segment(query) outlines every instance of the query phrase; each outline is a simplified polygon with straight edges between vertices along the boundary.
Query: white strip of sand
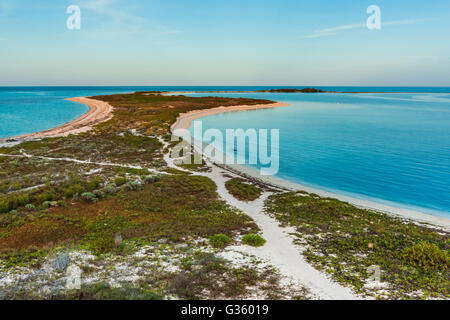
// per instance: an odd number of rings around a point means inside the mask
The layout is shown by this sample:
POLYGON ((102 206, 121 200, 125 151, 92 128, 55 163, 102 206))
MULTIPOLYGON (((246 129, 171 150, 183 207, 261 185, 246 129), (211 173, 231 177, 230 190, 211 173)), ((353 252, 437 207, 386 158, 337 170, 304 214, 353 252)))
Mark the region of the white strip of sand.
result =
POLYGON ((263 109, 279 107, 286 107, 291 105, 287 103, 277 102, 276 103, 266 104, 248 105, 244 105, 224 107, 218 107, 209 109, 195 110, 186 113, 180 114, 175 123, 171 125, 171 130, 180 129, 188 129, 190 126, 193 120, 211 115, 229 112, 245 111, 263 109))

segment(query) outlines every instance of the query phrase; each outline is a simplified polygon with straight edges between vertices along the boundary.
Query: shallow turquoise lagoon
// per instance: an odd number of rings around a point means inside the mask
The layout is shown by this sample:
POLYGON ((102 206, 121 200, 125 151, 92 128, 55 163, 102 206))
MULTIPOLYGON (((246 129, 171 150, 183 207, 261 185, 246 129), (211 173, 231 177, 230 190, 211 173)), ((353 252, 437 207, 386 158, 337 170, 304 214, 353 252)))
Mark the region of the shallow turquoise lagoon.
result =
MULTIPOLYGON (((225 129, 279 129, 280 135, 279 153, 280 165, 278 177, 308 186, 358 198, 443 216, 450 218, 450 95, 442 93, 422 94, 402 93, 352 94, 340 94, 336 93, 316 94, 248 93, 250 94, 221 94, 221 96, 262 98, 290 103, 291 107, 227 113, 202 118, 203 129, 217 128, 225 134, 225 129)), ((237 151, 232 149, 225 151, 229 154, 237 151)), ((260 168, 259 164, 252 167, 260 168)))

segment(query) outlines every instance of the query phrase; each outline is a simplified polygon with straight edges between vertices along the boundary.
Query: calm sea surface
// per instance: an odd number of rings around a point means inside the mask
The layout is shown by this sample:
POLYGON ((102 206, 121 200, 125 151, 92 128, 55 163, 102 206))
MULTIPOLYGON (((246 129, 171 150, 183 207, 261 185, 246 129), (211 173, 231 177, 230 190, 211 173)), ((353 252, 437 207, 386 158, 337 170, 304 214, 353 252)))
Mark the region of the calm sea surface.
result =
MULTIPOLYGON (((202 118, 203 130, 214 128, 221 130, 225 135, 225 129, 279 129, 280 137, 279 153, 280 161, 278 177, 304 185, 357 198, 442 216, 450 218, 450 94, 440 93, 418 94, 404 93, 348 94, 329 93, 325 94, 304 94, 260 93, 244 95, 253 98, 263 98, 291 103, 290 107, 221 114, 202 118)), ((236 97, 243 94, 221 94, 225 96, 236 97)), ((230 155, 236 150, 225 150, 225 145, 223 149, 230 155)), ((239 156, 248 158, 248 154, 239 156)), ((260 164, 251 167, 260 168, 260 164)))
MULTIPOLYGON (((450 218, 450 88, 321 87, 325 90, 342 91, 374 91, 383 93, 342 94, 338 93, 316 94, 246 93, 213 94, 223 96, 261 98, 291 103, 290 107, 214 115, 202 119, 204 129, 215 128, 223 131, 235 128, 280 129, 280 167, 278 177, 305 185, 358 198, 421 211, 450 218)), ((0 87, 0 138, 45 130, 71 121, 87 111, 86 106, 63 100, 69 97, 132 92, 138 90, 168 90, 179 91, 202 90, 259 90, 277 87, 27 87, 0 87)))

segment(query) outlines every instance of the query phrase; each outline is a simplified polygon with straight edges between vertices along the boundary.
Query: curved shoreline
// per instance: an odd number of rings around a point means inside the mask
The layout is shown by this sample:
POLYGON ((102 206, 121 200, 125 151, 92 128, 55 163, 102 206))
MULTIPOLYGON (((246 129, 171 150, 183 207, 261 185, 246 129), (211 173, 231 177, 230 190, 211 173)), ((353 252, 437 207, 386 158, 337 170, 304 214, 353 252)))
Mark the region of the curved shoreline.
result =
MULTIPOLYGON (((403 208, 396 207, 372 201, 359 199, 353 197, 318 189, 313 188, 272 176, 263 176, 256 170, 248 166, 239 164, 219 164, 215 163, 213 159, 207 159, 209 161, 234 172, 267 185, 290 191, 305 191, 309 193, 314 193, 322 197, 331 197, 351 204, 357 207, 364 209, 372 210, 390 215, 394 217, 410 220, 414 222, 430 224, 439 228, 443 228, 450 232, 450 219, 430 214, 403 208)), ((219 107, 217 108, 191 111, 187 113, 180 114, 176 121, 171 127, 172 132, 177 129, 188 129, 192 121, 211 115, 229 112, 245 111, 272 108, 276 107, 289 106, 287 103, 278 102, 272 104, 248 106, 219 107)), ((226 155, 224 155, 222 151, 215 149, 215 151, 223 155, 219 158, 225 159, 226 155)))
POLYGON ((176 120, 171 126, 171 131, 178 129, 188 129, 190 126, 192 121, 199 118, 205 117, 211 115, 224 113, 229 112, 247 111, 254 110, 273 108, 280 107, 285 107, 290 106, 290 103, 276 102, 269 104, 247 105, 242 105, 226 107, 219 107, 208 109, 196 110, 190 111, 186 113, 180 114, 176 120))
POLYGON ((111 120, 112 116, 113 107, 105 102, 85 97, 66 98, 66 100, 83 104, 89 107, 88 111, 79 117, 69 122, 59 126, 43 131, 0 139, 0 143, 17 143, 25 141, 53 137, 64 137, 73 134, 77 134, 89 131, 93 126, 105 121, 111 120))

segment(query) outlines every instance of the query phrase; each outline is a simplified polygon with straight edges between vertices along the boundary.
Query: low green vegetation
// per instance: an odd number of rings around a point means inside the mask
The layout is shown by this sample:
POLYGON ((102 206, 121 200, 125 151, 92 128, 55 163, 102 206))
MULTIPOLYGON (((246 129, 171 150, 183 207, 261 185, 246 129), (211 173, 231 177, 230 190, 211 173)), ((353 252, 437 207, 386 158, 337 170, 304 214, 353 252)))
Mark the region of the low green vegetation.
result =
POLYGON ((121 234, 124 239, 144 238, 153 241, 164 239, 173 242, 179 242, 186 237, 212 237, 219 242, 229 238, 233 234, 249 228, 256 232, 258 228, 249 217, 228 206, 218 198, 215 182, 202 176, 174 175, 161 177, 160 181, 145 185, 135 190, 125 188, 113 197, 99 199, 94 193, 82 194, 83 200, 77 201, 64 208, 56 206, 47 208, 45 212, 25 210, 2 217, 0 228, 0 248, 4 251, 13 251, 33 247, 38 249, 70 241, 80 243, 90 250, 98 254, 115 250, 114 240, 115 234, 121 234))
POLYGON ((102 283, 91 285, 85 285, 79 290, 74 290, 63 295, 58 295, 53 298, 60 300, 148 300, 162 300, 164 297, 159 293, 155 292, 151 286, 147 285, 140 285, 126 284, 120 287, 111 287, 109 284, 102 283))
POLYGON ((186 170, 195 171, 201 172, 206 171, 209 169, 207 165, 206 167, 206 163, 202 158, 201 161, 196 161, 194 154, 192 154, 188 156, 179 161, 175 161, 174 163, 178 166, 186 170))
POLYGON ((425 272, 434 271, 440 271, 444 272, 448 270, 450 262, 450 258, 449 251, 445 251, 440 248, 435 244, 432 244, 427 242, 421 242, 406 248, 402 253, 401 258, 408 264, 415 268, 423 270, 425 272))
POLYGON ((318 268, 332 275, 335 280, 353 287, 358 293, 375 295, 381 298, 450 298, 450 280, 449 263, 450 243, 448 234, 437 230, 398 219, 381 213, 360 209, 338 200, 299 193, 284 193, 270 196, 266 205, 266 211, 283 223, 297 228, 298 241, 309 248, 303 253, 308 261, 318 268), (379 289, 370 287, 369 281, 378 267, 381 274, 379 289))
POLYGON ((262 190, 254 185, 247 183, 241 178, 234 178, 227 181, 225 185, 227 189, 236 199, 244 201, 253 201, 260 197, 262 190))
POLYGON ((223 234, 218 234, 211 236, 209 239, 209 241, 212 247, 217 248, 223 248, 228 245, 231 241, 231 239, 227 236, 223 234))
POLYGON ((242 241, 243 243, 251 246, 258 247, 263 246, 266 242, 267 241, 257 234, 250 233, 252 234, 245 234, 247 235, 243 236, 242 241))

